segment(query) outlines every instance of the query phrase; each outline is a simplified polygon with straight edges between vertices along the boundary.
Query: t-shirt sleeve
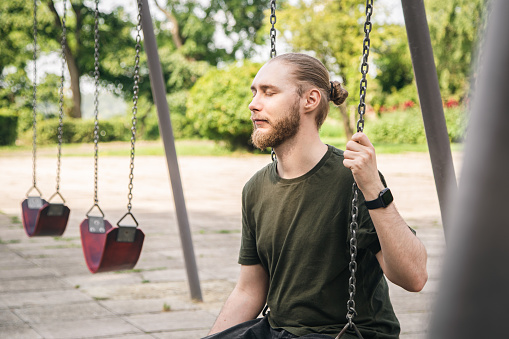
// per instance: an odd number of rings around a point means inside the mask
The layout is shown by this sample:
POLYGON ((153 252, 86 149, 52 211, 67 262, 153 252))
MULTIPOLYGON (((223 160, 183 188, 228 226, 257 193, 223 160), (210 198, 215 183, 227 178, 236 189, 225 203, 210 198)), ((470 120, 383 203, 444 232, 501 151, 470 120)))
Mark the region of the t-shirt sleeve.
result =
POLYGON ((256 241, 255 231, 253 225, 250 225, 249 218, 247 203, 247 191, 245 187, 242 194, 242 234, 240 251, 239 256, 238 263, 242 265, 255 265, 261 263, 257 250, 256 241))

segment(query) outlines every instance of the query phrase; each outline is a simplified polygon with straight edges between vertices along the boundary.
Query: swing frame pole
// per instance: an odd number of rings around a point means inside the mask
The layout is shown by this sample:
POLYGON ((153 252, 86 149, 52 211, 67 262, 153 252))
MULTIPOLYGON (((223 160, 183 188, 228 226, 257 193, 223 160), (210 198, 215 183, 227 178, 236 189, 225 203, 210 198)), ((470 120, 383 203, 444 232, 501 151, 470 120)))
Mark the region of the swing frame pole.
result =
POLYGON ((155 37, 148 1, 143 0, 142 22, 142 26, 144 37, 144 45, 147 57, 152 91, 155 103, 157 108, 160 134, 163 141, 175 205, 177 218, 180 234, 187 274, 192 299, 198 301, 203 301, 191 234, 185 202, 175 146, 174 137, 166 95, 166 85, 164 80, 155 37))
POLYGON ((509 257, 509 247, 506 242, 509 237, 509 220, 507 214, 507 193, 509 189, 509 153, 507 152, 509 119, 507 112, 507 97, 509 70, 509 42, 505 37, 509 4, 508 0, 493 0, 487 4, 486 28, 482 42, 478 43, 478 53, 483 53, 474 69, 478 71, 476 89, 470 107, 469 136, 465 144, 464 157, 458 194, 454 200, 452 222, 454 232, 442 271, 442 277, 435 304, 433 308, 430 330, 428 338, 439 339, 506 338, 509 334, 507 330, 509 290, 509 270, 507 264, 509 257))
POLYGON ((407 34, 413 67, 429 151, 441 213, 444 233, 447 237, 449 207, 448 203, 449 199, 457 190, 457 185, 449 139, 438 80, 424 4, 423 0, 401 0, 402 4, 407 34))

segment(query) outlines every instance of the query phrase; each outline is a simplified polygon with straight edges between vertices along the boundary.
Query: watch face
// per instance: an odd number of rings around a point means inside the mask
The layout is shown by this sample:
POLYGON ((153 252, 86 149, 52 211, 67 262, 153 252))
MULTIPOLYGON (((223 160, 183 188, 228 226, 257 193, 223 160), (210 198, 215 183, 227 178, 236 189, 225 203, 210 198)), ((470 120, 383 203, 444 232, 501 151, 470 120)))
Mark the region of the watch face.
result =
POLYGON ((381 193, 381 198, 383 202, 384 207, 388 206, 393 200, 393 197, 391 192, 389 188, 385 188, 381 193))

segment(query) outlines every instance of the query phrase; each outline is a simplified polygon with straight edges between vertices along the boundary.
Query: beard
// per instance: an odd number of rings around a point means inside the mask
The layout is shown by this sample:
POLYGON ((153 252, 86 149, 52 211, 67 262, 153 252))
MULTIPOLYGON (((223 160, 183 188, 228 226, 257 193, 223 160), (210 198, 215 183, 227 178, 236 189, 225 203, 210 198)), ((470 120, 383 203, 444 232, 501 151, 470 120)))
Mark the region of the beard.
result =
POLYGON ((270 128, 268 131, 261 131, 257 129, 255 125, 251 138, 253 145, 261 150, 264 150, 269 147, 276 147, 295 136, 299 129, 300 124, 299 101, 297 100, 285 113, 281 118, 273 122, 268 121, 270 128))

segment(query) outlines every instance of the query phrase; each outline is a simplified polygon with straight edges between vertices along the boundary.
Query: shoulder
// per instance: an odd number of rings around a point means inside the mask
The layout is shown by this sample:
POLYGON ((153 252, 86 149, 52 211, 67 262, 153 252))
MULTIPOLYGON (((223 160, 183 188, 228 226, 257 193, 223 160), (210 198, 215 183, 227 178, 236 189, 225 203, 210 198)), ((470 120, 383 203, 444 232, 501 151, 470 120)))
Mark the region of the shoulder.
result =
POLYGON ((248 180, 244 186, 243 191, 243 197, 246 197, 254 192, 259 191, 262 186, 268 181, 270 180, 272 173, 274 169, 275 163, 270 163, 258 171, 248 180))
POLYGON ((335 158, 342 161, 344 158, 344 151, 333 146, 329 145, 328 146, 331 150, 332 154, 331 155, 333 159, 335 158))
POLYGON ((331 150, 331 154, 328 162, 327 160, 329 169, 337 175, 342 177, 353 178, 353 176, 350 169, 346 168, 343 163, 344 159, 344 151, 328 144, 329 149, 331 150))

